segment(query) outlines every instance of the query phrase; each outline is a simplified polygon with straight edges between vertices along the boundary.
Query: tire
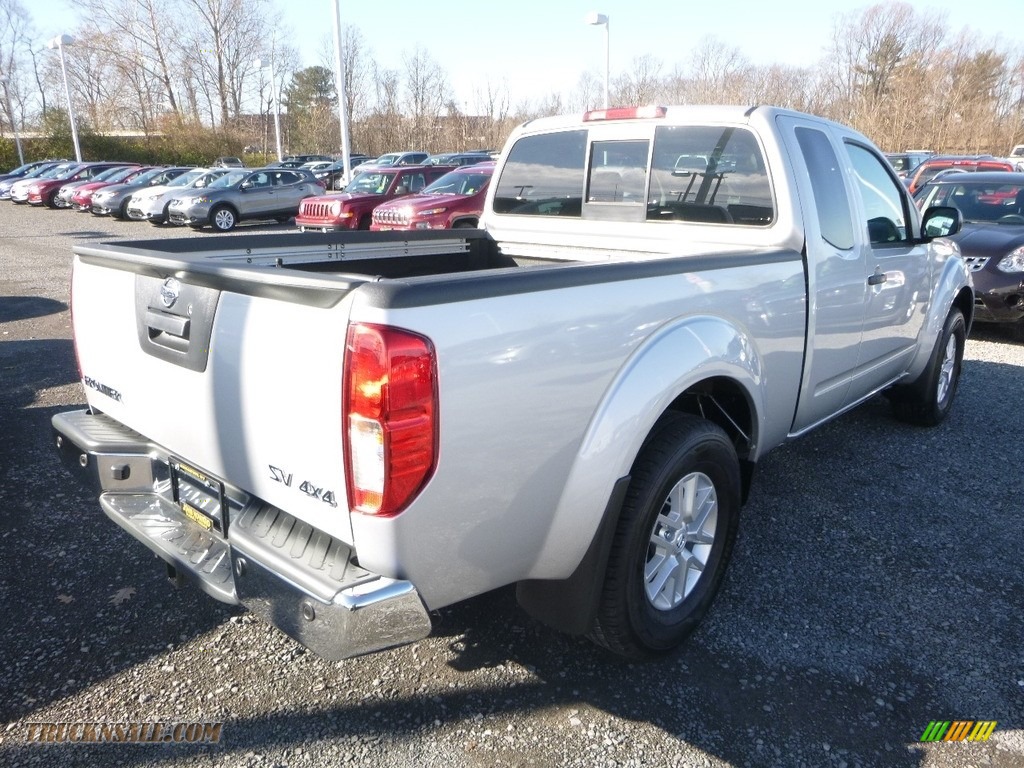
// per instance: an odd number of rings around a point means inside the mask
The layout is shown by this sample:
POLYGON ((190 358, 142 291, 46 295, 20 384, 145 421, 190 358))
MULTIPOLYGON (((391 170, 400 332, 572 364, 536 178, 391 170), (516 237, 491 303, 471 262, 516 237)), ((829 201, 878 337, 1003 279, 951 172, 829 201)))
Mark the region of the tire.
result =
POLYGON ((56 202, 57 194, 59 190, 55 190, 47 196, 44 202, 45 206, 49 208, 54 209, 59 208, 56 202))
POLYGON ((950 412, 958 386, 966 340, 966 326, 964 318, 959 309, 953 308, 947 317, 935 351, 927 369, 920 379, 913 384, 895 388, 890 396, 895 416, 902 421, 921 426, 935 426, 942 422, 950 412))
POLYGON ((228 232, 235 228, 237 221, 237 217, 234 211, 229 207, 225 205, 221 205, 213 208, 210 213, 209 218, 210 223, 214 230, 220 232, 228 232))
POLYGON ((736 450, 722 428, 692 414, 673 414, 664 420, 641 451, 632 468, 631 479, 612 544, 595 622, 588 636, 597 644, 617 654, 634 660, 657 657, 675 649, 696 628, 712 602, 722 582, 736 536, 741 502, 741 476, 736 450))
POLYGON ((464 220, 458 222, 454 224, 452 228, 454 229, 473 228, 477 228, 478 225, 473 222, 464 220))
POLYGON ((360 230, 369 230, 372 223, 372 220, 371 216, 365 216, 359 221, 358 228, 360 230))

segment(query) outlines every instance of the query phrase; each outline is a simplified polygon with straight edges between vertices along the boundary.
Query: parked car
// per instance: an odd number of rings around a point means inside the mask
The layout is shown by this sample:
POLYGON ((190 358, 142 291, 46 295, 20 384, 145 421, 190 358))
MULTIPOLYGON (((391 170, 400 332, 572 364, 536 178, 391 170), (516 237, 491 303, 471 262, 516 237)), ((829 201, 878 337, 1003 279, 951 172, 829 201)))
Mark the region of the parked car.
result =
POLYGON ((317 160, 319 161, 311 161, 301 164, 299 167, 307 169, 315 176, 317 171, 323 170, 333 165, 333 161, 317 160))
POLYGON ((72 191, 70 199, 70 207, 74 210, 80 212, 91 212, 92 198, 99 190, 116 184, 129 183, 142 174, 153 170, 156 166, 142 165, 137 165, 124 168, 113 173, 105 179, 96 178, 78 186, 72 191))
POLYGON ((58 164, 34 178, 26 177, 15 181, 10 188, 10 200, 17 204, 28 203, 28 191, 30 186, 38 181, 67 178, 82 164, 75 161, 70 161, 58 164))
POLYGON ((960 210, 964 221, 961 231, 949 239, 956 242, 972 274, 975 291, 975 321, 1009 324, 1018 339, 1024 340, 1024 172, 977 172, 954 174, 927 182, 917 193, 915 200, 921 210, 934 206, 953 206, 960 210))
POLYGON ((307 169, 269 167, 250 171, 233 170, 211 183, 200 193, 184 194, 171 200, 168 209, 169 223, 199 228, 208 225, 221 232, 231 231, 239 221, 247 219, 274 219, 283 224, 297 214, 301 202, 306 198, 322 193, 324 188, 307 169))
POLYGON ((298 161, 300 165, 315 161, 320 161, 333 162, 335 158, 326 155, 316 154, 300 154, 296 155, 287 155, 282 159, 285 161, 298 161))
POLYGON ((127 208, 130 197, 139 189, 165 184, 192 169, 192 166, 158 167, 137 176, 129 182, 110 185, 93 194, 91 212, 96 215, 109 215, 113 217, 123 219, 127 217, 127 208))
POLYGON ((28 173, 41 166, 53 161, 42 160, 26 163, 1 174, 0 172, 0 181, 8 179, 18 179, 22 178, 28 173))
POLYGON ((378 205, 394 198, 418 192, 454 168, 438 166, 413 166, 382 169, 372 167, 357 174, 344 192, 306 199, 302 203, 296 217, 296 224, 300 230, 314 229, 324 231, 354 229, 369 229, 372 222, 372 211, 378 205))
POLYGON ((904 152, 886 153, 885 155, 896 172, 898 177, 906 183, 912 176, 914 172, 920 165, 923 162, 934 156, 934 152, 926 150, 909 150, 904 152))
POLYGON ((467 152, 465 153, 443 153, 429 156, 421 163, 426 166, 435 165, 460 166, 477 164, 483 162, 492 161, 489 154, 477 152, 467 152))
POLYGON ((211 167, 236 168, 241 168, 245 167, 244 162, 238 157, 226 156, 217 158, 211 163, 211 167))
POLYGON ((39 178, 50 171, 68 161, 48 161, 18 177, 10 177, 0 181, 0 200, 9 200, 11 196, 11 188, 17 183, 29 179, 39 178))
POLYGON ((429 153, 418 151, 405 151, 383 154, 372 160, 368 161, 368 164, 377 167, 406 166, 422 164, 428 157, 429 153))
POLYGON ((456 168, 430 184, 419 193, 380 204, 373 209, 371 231, 461 228, 476 228, 484 205, 485 194, 496 164, 492 161, 482 163, 456 168))
POLYGON ((933 157, 921 163, 912 176, 908 189, 912 195, 925 183, 930 180, 940 171, 953 168, 971 172, 994 171, 1012 171, 1016 169, 1014 163, 1007 160, 1002 160, 989 155, 979 155, 977 156, 951 156, 933 157))
MULTIPOLYGON (((314 172, 315 176, 324 183, 326 189, 342 190, 348 182, 345 172, 343 160, 337 160, 326 168, 314 172)), ((350 156, 350 167, 355 175, 357 168, 368 163, 372 159, 365 155, 360 155, 354 154, 350 156)))
POLYGON ((66 207, 58 204, 58 195, 65 185, 88 181, 105 171, 120 167, 120 164, 108 162, 89 162, 79 165, 67 174, 57 178, 49 179, 39 179, 29 184, 27 188, 27 202, 31 205, 47 206, 51 208, 66 207))
POLYGON ((227 173, 230 169, 225 166, 215 168, 199 168, 193 169, 162 185, 144 188, 136 192, 130 197, 126 211, 128 219, 149 221, 152 225, 160 225, 168 223, 169 204, 171 200, 182 195, 188 189, 204 189, 214 181, 227 173))
POLYGON ((90 178, 67 183, 60 187, 54 202, 57 208, 73 208, 73 198, 75 193, 87 185, 104 183, 116 177, 123 176, 126 171, 140 168, 137 164, 119 163, 97 173, 90 178))

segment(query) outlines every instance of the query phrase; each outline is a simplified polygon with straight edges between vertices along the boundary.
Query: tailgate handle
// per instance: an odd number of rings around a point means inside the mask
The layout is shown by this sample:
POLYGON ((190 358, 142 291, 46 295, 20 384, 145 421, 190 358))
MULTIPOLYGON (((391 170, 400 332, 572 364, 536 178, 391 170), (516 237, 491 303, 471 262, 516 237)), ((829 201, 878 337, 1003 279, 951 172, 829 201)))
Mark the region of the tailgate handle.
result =
POLYGON ((184 339, 188 339, 190 328, 190 319, 157 311, 150 308, 146 314, 146 323, 150 330, 162 332, 184 339))

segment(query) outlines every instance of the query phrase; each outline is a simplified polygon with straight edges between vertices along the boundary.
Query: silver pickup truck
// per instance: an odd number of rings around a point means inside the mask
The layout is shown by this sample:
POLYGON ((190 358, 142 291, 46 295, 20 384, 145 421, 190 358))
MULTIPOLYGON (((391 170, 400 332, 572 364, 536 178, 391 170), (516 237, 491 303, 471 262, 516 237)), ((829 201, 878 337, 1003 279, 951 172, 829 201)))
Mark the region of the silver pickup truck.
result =
POLYGON ((882 392, 899 418, 925 426, 942 422, 953 402, 974 305, 970 275, 949 236, 961 226, 955 208, 917 209, 881 152, 857 132, 813 116, 767 107, 659 107, 610 110, 528 122, 512 133, 497 165, 479 230, 328 234, 291 233, 76 245, 71 296, 76 348, 89 408, 53 417, 56 445, 70 468, 96 485, 104 513, 162 559, 173 581, 190 581, 220 601, 242 604, 327 659, 341 659, 419 640, 431 632, 430 611, 514 583, 521 606, 541 621, 637 659, 673 650, 701 620, 721 583, 757 462, 766 452, 882 392))

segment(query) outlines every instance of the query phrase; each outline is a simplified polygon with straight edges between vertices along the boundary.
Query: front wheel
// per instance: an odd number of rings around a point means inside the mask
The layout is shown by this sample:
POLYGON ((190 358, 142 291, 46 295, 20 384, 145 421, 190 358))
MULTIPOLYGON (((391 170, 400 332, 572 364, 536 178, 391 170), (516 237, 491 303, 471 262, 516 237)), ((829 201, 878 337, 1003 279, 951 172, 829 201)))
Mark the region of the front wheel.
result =
POLYGON ((734 447, 722 428, 694 415, 676 414, 668 418, 654 434, 636 460, 612 546, 595 622, 589 635, 592 640, 616 654, 637 659, 653 657, 675 649, 699 624, 720 587, 736 536, 741 502, 740 464, 734 447))
POLYGON ((216 231, 223 232, 229 232, 236 226, 236 216, 233 210, 226 206, 218 206, 213 209, 210 214, 210 221, 211 225, 216 231))
POLYGON ((922 377, 914 384, 895 388, 890 396, 896 417, 903 421, 922 426, 936 426, 944 420, 950 411, 958 386, 966 340, 966 323, 959 309, 953 308, 947 317, 934 356, 922 377))

